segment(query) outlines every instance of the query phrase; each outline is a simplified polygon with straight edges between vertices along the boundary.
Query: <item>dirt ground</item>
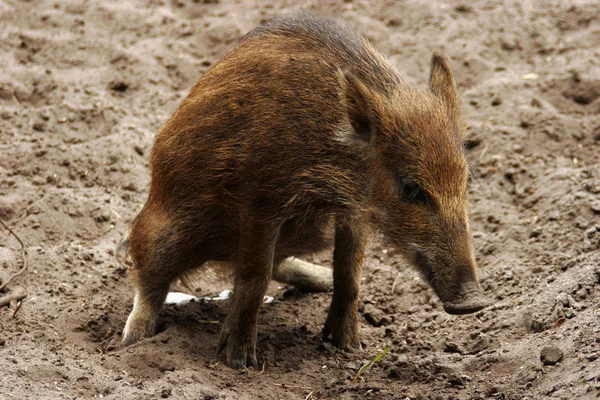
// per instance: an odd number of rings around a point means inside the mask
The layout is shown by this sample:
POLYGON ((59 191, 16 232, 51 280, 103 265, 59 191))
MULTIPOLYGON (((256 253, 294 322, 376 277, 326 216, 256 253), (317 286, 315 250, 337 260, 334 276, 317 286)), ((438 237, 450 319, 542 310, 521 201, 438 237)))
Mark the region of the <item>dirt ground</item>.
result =
MULTIPOLYGON (((28 295, 15 315, 10 307, 0 307, 0 399, 63 399, 101 397, 115 399, 565 399, 600 398, 600 4, 596 1, 347 1, 269 2, 210 0, 72 0, 3 0, 0 9, 0 218, 16 231, 27 247, 29 271, 8 285, 7 293, 23 289, 28 295), (433 292, 400 257, 373 238, 363 274, 360 329, 364 350, 350 353, 336 350, 319 338, 331 294, 304 294, 274 283, 268 292, 277 300, 262 307, 259 323, 258 352, 265 371, 233 371, 216 354, 219 328, 227 310, 227 302, 206 301, 164 307, 159 334, 125 349, 119 346, 122 329, 133 302, 126 269, 117 264, 112 250, 145 200, 149 180, 148 159, 154 136, 198 78, 248 30, 270 17, 302 8, 346 20, 368 37, 413 83, 427 84, 431 52, 442 49, 452 58, 470 129, 467 154, 475 178, 470 192, 473 238, 484 287, 495 305, 473 315, 456 317, 445 314, 433 292), (352 384, 359 368, 389 346, 390 352, 352 384)), ((21 266, 19 243, 0 228, 0 279, 4 281, 21 266)), ((216 295, 229 284, 198 283, 199 296, 216 295)), ((316 254, 311 261, 331 265, 332 253, 316 254)))

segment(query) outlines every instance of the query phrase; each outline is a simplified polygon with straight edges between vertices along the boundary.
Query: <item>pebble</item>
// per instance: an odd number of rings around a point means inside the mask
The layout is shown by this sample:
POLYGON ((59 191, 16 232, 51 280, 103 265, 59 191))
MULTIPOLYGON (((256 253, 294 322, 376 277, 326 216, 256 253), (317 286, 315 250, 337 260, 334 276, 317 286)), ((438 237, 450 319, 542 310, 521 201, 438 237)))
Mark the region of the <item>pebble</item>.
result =
POLYGON ((39 132, 41 132, 45 131, 45 127, 43 123, 38 122, 33 125, 33 129, 39 132))
POLYGON ((366 320, 373 326, 378 327, 388 325, 392 322, 390 320, 383 311, 371 304, 365 305, 363 314, 364 314, 366 320))
POLYGON ((536 238, 540 236, 543 232, 543 229, 540 227, 535 227, 530 233, 530 238, 536 238))
POLYGON ((123 186, 122 185, 122 189, 133 192, 137 192, 138 190, 137 185, 136 187, 135 183, 132 182, 127 184, 123 186))
POLYGON ((464 381, 461 376, 460 376, 456 374, 451 374, 448 378, 448 383, 452 386, 464 386, 464 381))
POLYGON ((543 348, 540 354, 540 359, 544 365, 554 365, 563 359, 563 352, 559 348, 551 346, 552 347, 547 347, 543 348))
POLYGON ((365 364, 359 360, 354 360, 356 361, 351 361, 345 364, 345 368, 356 371, 360 370, 360 368, 365 364))
POLYGON ((481 334, 479 338, 473 345, 470 349, 469 354, 477 354, 487 349, 491 344, 491 339, 488 335, 484 334, 481 334))
POLYGON ((449 353, 456 353, 463 354, 465 353, 465 349, 461 346, 458 343, 449 341, 450 342, 446 342, 444 349, 444 352, 449 353))

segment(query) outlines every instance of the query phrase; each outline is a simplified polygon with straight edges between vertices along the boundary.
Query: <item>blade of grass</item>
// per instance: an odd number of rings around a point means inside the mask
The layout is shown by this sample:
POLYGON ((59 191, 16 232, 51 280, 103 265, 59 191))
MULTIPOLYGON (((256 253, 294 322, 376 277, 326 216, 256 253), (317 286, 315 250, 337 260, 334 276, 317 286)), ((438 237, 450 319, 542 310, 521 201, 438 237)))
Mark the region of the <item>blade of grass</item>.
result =
POLYGON ((374 364, 378 362, 389 352, 390 348, 389 346, 388 346, 372 360, 360 368, 356 376, 353 378, 352 383, 355 383, 360 376, 374 364))

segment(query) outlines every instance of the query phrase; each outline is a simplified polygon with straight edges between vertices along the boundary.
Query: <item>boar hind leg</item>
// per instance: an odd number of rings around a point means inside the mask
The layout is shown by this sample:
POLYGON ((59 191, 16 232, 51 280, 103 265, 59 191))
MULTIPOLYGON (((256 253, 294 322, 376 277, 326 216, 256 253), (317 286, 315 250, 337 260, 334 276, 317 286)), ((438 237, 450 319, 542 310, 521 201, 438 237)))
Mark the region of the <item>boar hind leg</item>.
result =
POLYGON ((304 292, 324 292, 330 290, 333 286, 333 278, 331 269, 310 263, 294 257, 289 257, 280 262, 275 268, 273 273, 273 277, 276 281, 292 285, 304 292))
POLYGON ((354 223, 347 221, 336 221, 333 272, 333 294, 330 308, 323 332, 324 340, 331 334, 333 345, 340 348, 348 349, 361 347, 358 332, 358 301, 360 281, 366 238, 360 223, 354 223))
POLYGON ((262 302, 272 275, 275 247, 279 229, 251 219, 243 221, 236 264, 233 293, 231 303, 231 307, 222 328, 218 349, 219 353, 225 351, 227 365, 233 368, 254 367, 258 366, 256 354, 257 321, 259 308, 262 302))
POLYGON ((158 321, 158 317, 163 305, 171 283, 191 266, 192 254, 186 250, 187 246, 181 234, 181 229, 175 228, 173 223, 165 218, 161 219, 159 213, 155 212, 142 211, 132 226, 129 247, 134 266, 130 272, 135 285, 135 293, 133 309, 128 318, 123 333, 123 344, 129 345, 145 337, 153 336, 156 332, 158 321))

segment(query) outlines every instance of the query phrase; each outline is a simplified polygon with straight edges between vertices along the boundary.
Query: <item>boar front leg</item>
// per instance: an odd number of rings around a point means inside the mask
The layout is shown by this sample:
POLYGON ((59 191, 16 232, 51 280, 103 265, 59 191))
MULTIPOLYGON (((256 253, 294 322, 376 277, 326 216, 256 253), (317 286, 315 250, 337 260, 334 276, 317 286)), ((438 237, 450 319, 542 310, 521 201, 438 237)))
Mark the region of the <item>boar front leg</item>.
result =
POLYGON ((219 353, 225 350, 227 365, 238 370, 244 366, 253 367, 258 366, 256 354, 257 322, 258 312, 272 275, 273 264, 276 242, 279 229, 257 221, 251 220, 242 224, 242 228, 238 253, 231 308, 222 328, 218 349, 219 353))
POLYGON ((360 282, 366 239, 363 224, 357 221, 336 220, 333 271, 333 295, 330 308, 323 332, 324 340, 331 334, 333 345, 340 348, 348 349, 361 347, 358 332, 358 301, 360 282))

